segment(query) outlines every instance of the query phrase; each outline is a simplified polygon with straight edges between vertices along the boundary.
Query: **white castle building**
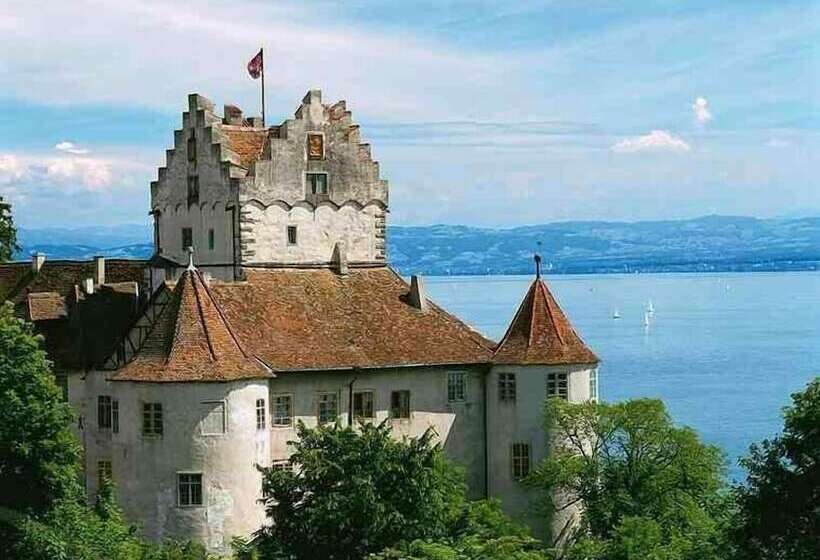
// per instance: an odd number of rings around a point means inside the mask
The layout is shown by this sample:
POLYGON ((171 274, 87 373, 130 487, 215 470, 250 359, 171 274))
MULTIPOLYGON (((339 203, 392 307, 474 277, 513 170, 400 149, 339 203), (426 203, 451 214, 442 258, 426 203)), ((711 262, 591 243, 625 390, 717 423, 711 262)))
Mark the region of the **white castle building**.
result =
POLYGON ((597 358, 577 335, 538 273, 500 343, 489 340, 427 298, 422 277, 413 277, 409 284, 386 264, 385 246, 388 187, 343 102, 323 105, 320 91, 309 91, 292 118, 272 128, 228 105, 220 117, 209 100, 193 94, 157 181, 151 184, 151 210, 155 226, 155 255, 149 262, 96 259, 89 263, 48 260, 36 254, 30 263, 0 265, 0 296, 16 303, 18 312, 42 331, 59 379, 78 414, 89 496, 94 495, 102 478, 113 478, 125 516, 151 538, 196 538, 217 552, 226 550, 232 536, 248 536, 262 525, 261 476, 255 465, 290 468, 288 442, 296 438, 295 425, 389 421, 396 435, 419 435, 432 426, 447 456, 465 468, 471 498, 498 497, 508 513, 532 526, 538 535, 558 534, 569 518, 548 520, 534 511, 534 496, 519 482, 548 451, 541 417, 544 397, 555 396, 578 402, 597 398, 597 358))

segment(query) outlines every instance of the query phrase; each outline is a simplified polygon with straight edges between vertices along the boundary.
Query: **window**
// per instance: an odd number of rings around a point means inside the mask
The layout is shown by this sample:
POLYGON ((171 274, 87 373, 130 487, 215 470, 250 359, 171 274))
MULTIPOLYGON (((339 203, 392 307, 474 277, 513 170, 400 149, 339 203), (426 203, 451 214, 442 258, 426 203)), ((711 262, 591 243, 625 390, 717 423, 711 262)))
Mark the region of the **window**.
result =
POLYGON ((287 226, 287 241, 288 245, 297 245, 297 226, 287 226))
POLYGON ((187 199, 189 205, 193 204, 197 204, 199 201, 199 180, 198 176, 189 176, 187 179, 187 199))
POLYGON ((272 463, 272 469, 275 471, 280 471, 293 472, 293 465, 290 460, 284 459, 286 460, 274 460, 272 463))
POLYGON ((196 142, 196 138, 195 131, 192 129, 189 138, 187 142, 187 155, 188 161, 195 161, 197 156, 196 147, 197 146, 196 142))
POLYGON ((264 430, 266 427, 266 404, 265 399, 256 399, 256 426, 257 430, 264 430))
POLYGON ((354 418, 374 418, 374 395, 372 391, 354 392, 354 418))
POLYGON ((277 395, 273 397, 272 425, 277 426, 291 426, 293 413, 292 408, 292 395, 277 395))
POLYGON ((567 373, 549 373, 547 376, 547 397, 558 397, 566 400, 568 397, 568 390, 567 373))
POLYGON ((321 393, 318 397, 318 420, 319 424, 326 424, 336 422, 338 415, 338 397, 336 393, 321 393))
POLYGON ((221 401, 203 402, 204 409, 205 408, 201 425, 201 431, 203 435, 220 435, 226 433, 225 403, 221 401))
POLYGON ((97 414, 98 424, 98 428, 107 430, 112 428, 112 400, 110 396, 100 395, 102 396, 98 396, 98 409, 97 414))
POLYGON ((502 402, 515 402, 516 398, 516 379, 514 373, 500 373, 498 380, 498 388, 499 400, 502 402))
POLYGON ((410 391, 406 390, 402 390, 400 391, 393 391, 391 394, 391 402, 390 417, 398 419, 410 419, 410 391))
POLYGON ((529 475, 531 458, 530 455, 530 445, 527 443, 514 443, 511 447, 512 471, 512 475, 514 479, 521 479, 529 475))
POLYGON ((119 433, 119 421, 118 400, 112 398, 111 403, 111 428, 113 433, 119 433))
POLYGON ((466 389, 466 374, 463 372, 448 372, 448 384, 447 388, 448 392, 448 401, 451 402, 465 401, 466 389))
POLYGON ((161 436, 163 433, 163 420, 162 403, 143 403, 143 415, 142 432, 144 436, 161 436))
POLYGON ((215 249, 215 239, 214 228, 213 230, 212 228, 208 230, 208 247, 211 252, 215 249))
POLYGON ((597 368, 591 370, 589 374, 589 399, 597 402, 598 398, 598 372, 597 368))
POLYGON ((187 250, 193 246, 193 239, 192 228, 188 227, 185 227, 181 229, 182 235, 182 249, 187 250))
POLYGON ((202 486, 202 473, 177 473, 178 491, 178 505, 182 507, 200 506, 203 505, 202 486))
POLYGON ((324 195, 328 195, 327 174, 323 173, 306 173, 306 180, 310 193, 315 195, 317 194, 324 195))
POLYGON ((112 462, 109 460, 101 460, 97 462, 98 480, 98 484, 101 488, 105 481, 110 481, 109 482, 113 480, 112 462))

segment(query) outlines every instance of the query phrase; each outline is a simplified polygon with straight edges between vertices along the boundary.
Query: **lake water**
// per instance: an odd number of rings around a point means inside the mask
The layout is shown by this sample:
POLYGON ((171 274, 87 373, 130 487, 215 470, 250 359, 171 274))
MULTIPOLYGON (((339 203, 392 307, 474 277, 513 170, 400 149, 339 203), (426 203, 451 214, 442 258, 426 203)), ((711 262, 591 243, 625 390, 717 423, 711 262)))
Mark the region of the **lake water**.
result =
MULTIPOLYGON (((601 357, 600 382, 602 399, 613 401, 634 397, 657 397, 664 400, 676 422, 694 427, 706 441, 719 445, 728 454, 730 478, 741 479, 743 472, 737 465, 737 458, 745 453, 751 443, 776 434, 782 427, 781 408, 790 402, 790 394, 803 388, 812 377, 820 375, 820 272, 793 273, 580 275, 550 276, 545 279, 582 338, 601 357), (655 309, 648 329, 644 324, 644 310, 650 299, 655 309), (616 321, 612 316, 616 308, 622 317, 616 321)), ((533 278, 520 276, 489 276, 481 277, 428 277, 426 281, 431 298, 490 338, 499 341, 533 278)))

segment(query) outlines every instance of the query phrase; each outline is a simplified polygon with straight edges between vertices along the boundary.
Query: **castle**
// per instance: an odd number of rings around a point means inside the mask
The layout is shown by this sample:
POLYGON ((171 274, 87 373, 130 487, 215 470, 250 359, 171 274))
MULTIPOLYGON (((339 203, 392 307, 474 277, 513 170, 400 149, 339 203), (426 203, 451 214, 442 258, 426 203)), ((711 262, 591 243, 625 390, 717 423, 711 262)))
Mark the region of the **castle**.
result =
POLYGON ((419 435, 432 426, 448 457, 465 468, 470 497, 499 497, 505 510, 543 534, 560 532, 575 512, 548 521, 533 512, 533 498, 520 481, 548 451, 540 414, 546 395, 578 402, 597 398, 597 357, 580 339, 538 273, 500 342, 489 340, 427 298, 422 277, 413 276, 409 284, 387 265, 385 246, 388 186, 343 101, 325 105, 318 90, 306 94, 293 118, 270 128, 230 105, 218 116, 211 101, 194 93, 151 191, 155 254, 148 262, 97 258, 92 262, 52 261, 35 254, 31 262, 0 265, 0 294, 45 335, 46 347, 68 399, 79 415, 77 432, 83 444, 87 489, 92 497, 104 478, 114 480, 125 516, 155 541, 169 537, 201 539, 213 552, 225 551, 233 535, 249 536, 265 522, 258 465, 291 470, 289 442, 296 438, 295 425, 389 421, 396 435, 419 435))

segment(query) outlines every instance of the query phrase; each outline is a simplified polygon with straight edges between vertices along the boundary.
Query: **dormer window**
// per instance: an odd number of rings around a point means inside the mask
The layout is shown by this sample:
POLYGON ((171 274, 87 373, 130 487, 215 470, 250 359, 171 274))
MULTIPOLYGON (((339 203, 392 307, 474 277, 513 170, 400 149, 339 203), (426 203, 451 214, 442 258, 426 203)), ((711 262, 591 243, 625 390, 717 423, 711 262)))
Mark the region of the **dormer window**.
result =
POLYGON ((187 182, 187 200, 189 205, 199 203, 199 180, 198 176, 189 176, 187 182))
POLYGON ((306 173, 306 182, 310 193, 314 195, 328 195, 328 178, 326 173, 306 173))

